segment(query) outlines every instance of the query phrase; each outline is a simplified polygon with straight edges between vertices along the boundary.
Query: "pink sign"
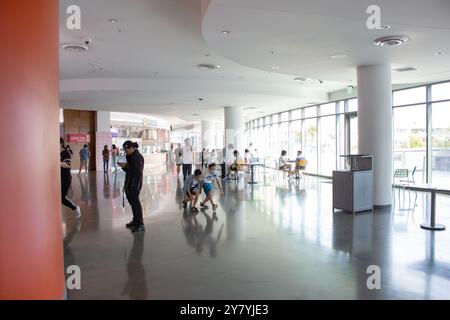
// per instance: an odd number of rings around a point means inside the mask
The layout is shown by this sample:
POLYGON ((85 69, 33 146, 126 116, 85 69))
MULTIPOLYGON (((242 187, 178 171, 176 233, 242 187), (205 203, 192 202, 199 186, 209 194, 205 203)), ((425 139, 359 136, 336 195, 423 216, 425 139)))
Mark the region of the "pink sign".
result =
POLYGON ((90 135, 88 134, 67 134, 68 139, 67 139, 69 143, 90 143, 90 135))

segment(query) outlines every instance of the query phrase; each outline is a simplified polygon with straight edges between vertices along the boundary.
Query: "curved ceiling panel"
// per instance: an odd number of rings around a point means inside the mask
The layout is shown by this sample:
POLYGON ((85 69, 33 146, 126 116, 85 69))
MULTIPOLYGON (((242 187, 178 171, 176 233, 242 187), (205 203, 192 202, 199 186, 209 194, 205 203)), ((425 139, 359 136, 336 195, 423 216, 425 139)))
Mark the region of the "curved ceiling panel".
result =
POLYGON ((419 0, 374 1, 358 0, 212 0, 203 18, 202 33, 207 43, 219 53, 238 63, 255 68, 295 76, 345 82, 356 77, 355 67, 359 65, 385 63, 391 63, 395 67, 413 67, 419 70, 405 73, 393 72, 393 82, 398 83, 410 83, 446 79, 450 78, 450 1, 442 0, 423 1, 419 0), (411 40, 404 45, 397 47, 377 47, 371 42, 379 36, 406 34, 411 40), (390 25, 390 29, 369 30, 366 25, 368 5, 377 4, 381 10, 381 26, 390 25), (226 35, 222 34, 221 30, 228 30, 233 33, 226 35), (331 57, 337 55, 339 59, 331 57), (444 54, 437 55, 438 51, 444 54))

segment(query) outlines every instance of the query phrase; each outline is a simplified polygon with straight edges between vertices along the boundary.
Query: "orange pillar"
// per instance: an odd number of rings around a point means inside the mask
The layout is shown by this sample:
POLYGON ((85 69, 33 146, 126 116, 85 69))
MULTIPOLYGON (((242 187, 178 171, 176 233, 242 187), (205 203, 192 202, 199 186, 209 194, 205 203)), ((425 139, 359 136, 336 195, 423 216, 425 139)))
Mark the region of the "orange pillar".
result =
POLYGON ((0 136, 1 140, 0 165, 0 299, 64 299, 64 269, 61 218, 59 152, 59 103, 58 99, 59 69, 59 0, 2 0, 0 8, 0 136))

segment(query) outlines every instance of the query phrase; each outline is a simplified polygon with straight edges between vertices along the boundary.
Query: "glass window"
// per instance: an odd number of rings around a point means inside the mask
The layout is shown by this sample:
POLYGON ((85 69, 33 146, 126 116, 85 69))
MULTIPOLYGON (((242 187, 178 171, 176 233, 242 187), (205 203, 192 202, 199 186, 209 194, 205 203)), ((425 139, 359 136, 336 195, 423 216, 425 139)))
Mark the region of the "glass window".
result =
POLYGON ((426 109, 425 105, 418 105, 420 106, 403 107, 394 109, 394 169, 408 169, 412 171, 416 167, 415 181, 420 183, 425 182, 426 170, 426 109))
MULTIPOLYGON (((345 160, 341 155, 346 155, 345 144, 345 115, 342 114, 338 116, 338 135, 339 149, 337 153, 338 161, 338 169, 340 170, 344 170, 345 160)), ((342 107, 343 109, 343 105, 342 103, 342 107)))
POLYGON ((441 103, 436 103, 432 105, 432 182, 433 184, 450 186, 450 102, 443 102, 441 103))
POLYGON ((332 176, 332 171, 336 169, 336 116, 328 116, 326 117, 320 117, 320 150, 319 156, 320 164, 320 174, 328 176, 332 176))
POLYGON ((270 133, 270 126, 268 125, 264 127, 263 134, 263 139, 264 143, 261 145, 260 145, 258 150, 259 154, 265 158, 266 157, 270 157, 271 144, 270 133))
POLYGON ((322 116, 327 115, 331 115, 336 113, 336 103, 332 102, 334 103, 330 103, 326 104, 320 106, 320 115, 322 116))
POLYGON ((265 125, 270 125, 271 123, 271 116, 266 116, 265 119, 265 125))
POLYGON ((337 103, 337 113, 344 113, 345 111, 344 105, 344 101, 340 101, 338 102, 337 103))
POLYGON ((275 114, 273 115, 272 116, 272 124, 279 123, 279 114, 275 114))
POLYGON ((290 132, 291 130, 290 138, 291 142, 291 146, 289 156, 293 160, 296 156, 298 151, 302 149, 302 135, 301 124, 301 120, 299 120, 291 122, 290 132))
POLYGON ((305 129, 305 144, 304 148, 303 153, 306 158, 308 162, 308 167, 307 165, 306 171, 312 173, 317 173, 317 119, 308 119, 304 121, 305 129))
POLYGON ((317 115, 317 107, 315 106, 313 107, 309 107, 304 109, 305 111, 305 118, 314 117, 318 116, 317 115))
POLYGON ((292 111, 291 110, 291 114, 292 120, 302 119, 301 118, 301 111, 303 110, 299 109, 297 109, 292 111))
POLYGON ((279 125, 277 124, 273 124, 272 126, 271 124, 270 141, 270 152, 269 156, 274 160, 277 160, 281 151, 279 148, 279 125))
POLYGON ((289 119, 289 112, 285 112, 281 114, 281 120, 282 122, 290 120, 289 119))
POLYGON ((437 84, 432 86, 431 89, 432 101, 443 100, 450 99, 450 82, 446 82, 446 83, 437 84))
POLYGON ((424 86, 420 87, 395 91, 393 94, 393 104, 394 106, 405 105, 409 104, 422 103, 426 102, 426 88, 427 87, 424 86))
POLYGON ((280 124, 279 131, 279 151, 281 154, 281 150, 284 150, 289 151, 289 124, 288 122, 284 122, 280 124))
POLYGON ((356 116, 351 116, 350 119, 350 154, 358 154, 358 117, 356 116))
POLYGON ((351 99, 349 100, 348 101, 348 108, 347 112, 354 112, 358 110, 358 99, 351 99))

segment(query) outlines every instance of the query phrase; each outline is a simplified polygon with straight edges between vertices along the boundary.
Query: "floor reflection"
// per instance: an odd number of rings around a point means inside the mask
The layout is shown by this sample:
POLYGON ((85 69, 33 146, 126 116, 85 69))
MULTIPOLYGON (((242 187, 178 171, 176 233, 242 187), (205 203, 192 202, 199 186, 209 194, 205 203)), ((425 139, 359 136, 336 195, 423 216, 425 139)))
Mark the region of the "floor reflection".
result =
MULTIPOLYGON (((302 181, 282 179, 270 172, 264 175, 262 169, 257 178, 259 184, 252 186, 245 180, 224 182, 225 196, 215 195, 219 208, 215 214, 209 209, 194 215, 182 209, 182 178, 171 174, 150 174, 145 177, 141 195, 146 225, 146 233, 131 234, 124 226, 131 218, 131 210, 126 200, 124 208, 122 191, 124 172, 106 174, 93 172, 74 177, 71 198, 81 206, 83 215, 79 221, 63 208, 65 265, 76 264, 81 267, 83 278, 83 290, 68 293, 71 299, 265 299, 450 299, 450 236, 448 231, 435 233, 422 230, 419 225, 427 216, 429 201, 427 194, 406 194, 395 192, 392 209, 378 209, 371 213, 355 215, 332 210, 332 185, 325 179, 310 177, 302 181), (370 291, 366 285, 368 265, 379 265, 382 272, 382 290, 370 291)), ((438 222, 450 225, 450 197, 438 197, 438 222)))
POLYGON ((133 245, 131 250, 128 256, 127 265, 127 270, 128 280, 123 291, 122 290, 122 295, 128 295, 130 299, 135 300, 142 300, 148 298, 148 292, 146 278, 146 272, 144 267, 142 263, 142 259, 144 252, 144 242, 145 232, 140 232, 136 233, 132 233, 133 241, 133 245))

